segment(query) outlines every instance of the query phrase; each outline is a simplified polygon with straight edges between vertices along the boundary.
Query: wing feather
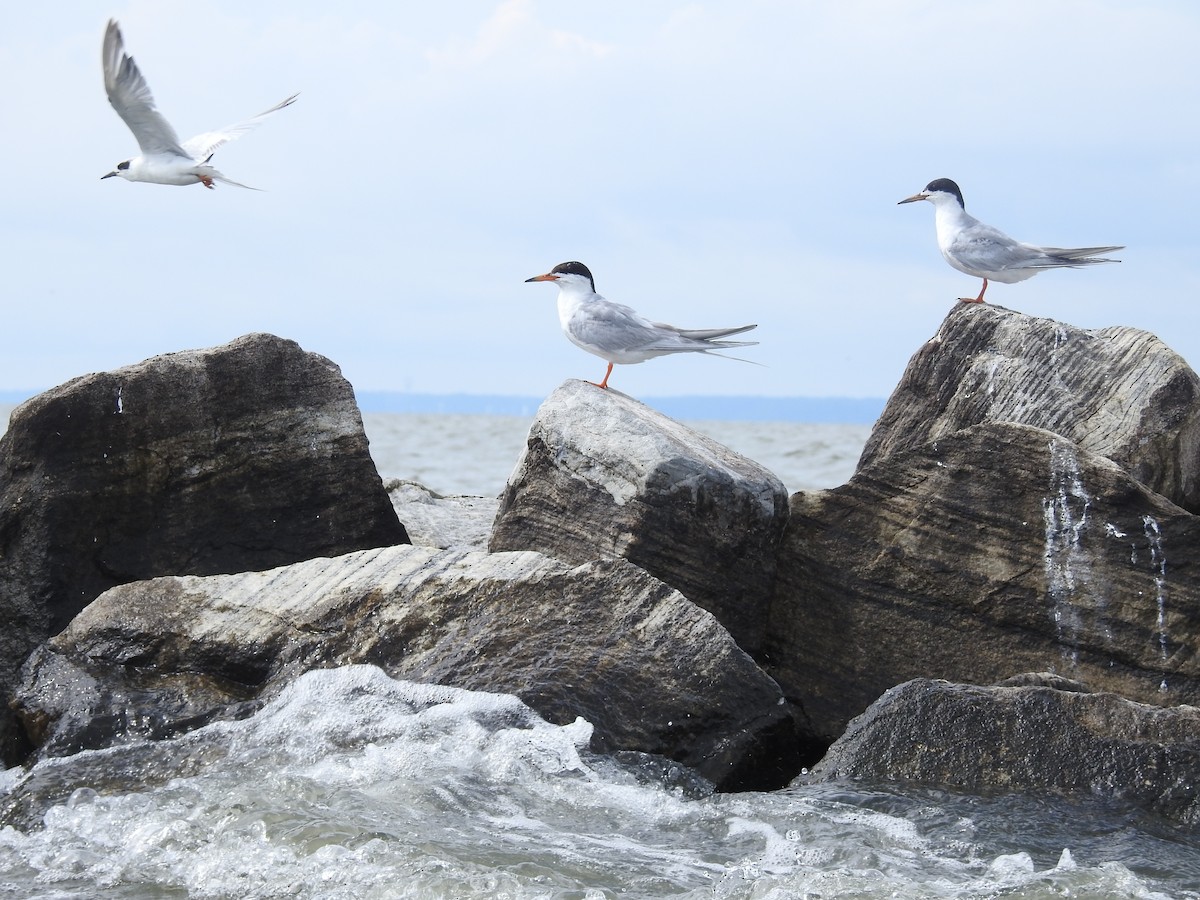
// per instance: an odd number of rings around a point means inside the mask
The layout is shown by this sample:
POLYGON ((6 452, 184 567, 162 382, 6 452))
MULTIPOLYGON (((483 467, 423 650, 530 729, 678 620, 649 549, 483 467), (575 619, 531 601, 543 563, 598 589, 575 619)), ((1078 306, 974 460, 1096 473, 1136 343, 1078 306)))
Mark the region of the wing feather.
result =
POLYGON ((606 300, 589 302, 585 309, 571 319, 568 335, 602 357, 615 356, 651 356, 684 352, 707 352, 718 349, 754 345, 758 342, 718 341, 713 338, 742 333, 757 327, 751 325, 720 329, 681 329, 668 324, 652 322, 629 307, 606 300))
POLYGON ((212 131, 203 133, 190 138, 182 144, 183 150, 194 159, 201 162, 205 161, 222 145, 239 137, 255 128, 269 116, 295 102, 299 94, 294 94, 271 108, 247 120, 212 131))
POLYGON ((111 105, 133 134, 143 154, 169 154, 188 156, 171 124, 156 109, 154 100, 148 85, 134 61, 124 50, 123 38, 116 20, 108 20, 102 48, 102 65, 106 92, 111 105))

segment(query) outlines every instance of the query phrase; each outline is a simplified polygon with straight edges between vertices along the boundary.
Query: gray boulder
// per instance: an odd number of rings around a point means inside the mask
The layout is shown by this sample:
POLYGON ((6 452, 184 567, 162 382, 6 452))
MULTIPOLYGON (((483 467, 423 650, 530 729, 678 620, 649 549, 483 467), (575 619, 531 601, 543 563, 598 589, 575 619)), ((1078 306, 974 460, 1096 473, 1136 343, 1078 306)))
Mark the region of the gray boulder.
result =
MULTIPOLYGON (((0 639, 0 695, 8 697, 17 669, 32 649, 66 625, 80 609, 113 585, 170 573, 206 574, 268 568, 311 557, 408 541, 369 454, 352 388, 332 362, 278 337, 256 333, 217 348, 168 354, 125 368, 78 378, 28 401, 12 413, 8 430, 0 440, 0 613, 8 624, 0 639)), ((9 762, 19 751, 5 722, 0 737, 9 762)))
POLYGON ((913 356, 862 452, 861 466, 942 438, 972 425, 1007 422, 1029 425, 1054 432, 1087 451, 1111 459, 1142 484, 1191 512, 1200 512, 1200 380, 1187 363, 1152 334, 1124 326, 1085 330, 1053 320, 1036 318, 988 304, 957 304, 944 321, 938 334, 913 356))
POLYGON ((399 546, 238 575, 166 577, 119 586, 102 595, 29 659, 17 706, 33 740, 50 756, 113 745, 132 738, 168 736, 220 716, 242 715, 306 670, 369 662, 396 678, 516 695, 545 718, 560 725, 584 717, 595 726, 593 741, 599 750, 634 750, 664 756, 690 766, 722 788, 778 787, 796 772, 793 724, 778 687, 736 644, 716 619, 625 560, 598 560, 574 567, 535 553, 486 553, 399 546))
POLYGON ((1059 795, 1081 800, 1099 797, 1127 802, 1189 825, 1200 824, 1200 710, 1190 705, 1166 709, 1130 701, 1110 693, 1092 693, 1031 684, 989 687, 916 679, 891 689, 854 721, 805 780, 814 783, 845 779, 874 783, 893 782, 924 785, 987 795, 1012 792, 1059 795))
POLYGON ((748 653, 755 654, 762 648, 778 548, 787 513, 787 493, 779 479, 766 469, 615 390, 603 390, 573 379, 556 390, 542 405, 530 430, 527 446, 501 497, 489 545, 491 550, 534 550, 575 564, 599 558, 624 557, 675 588, 719 619, 748 653))
POLYGON ((768 670, 803 714, 802 732, 815 741, 833 742, 852 719, 890 687, 920 676, 987 685, 1024 671, 1051 671, 1152 705, 1200 704, 1200 520, 1149 490, 1111 462, 1049 432, 1023 425, 987 424, 961 430, 907 452, 894 452, 860 468, 847 484, 829 491, 795 494, 781 555, 767 651, 768 670))
POLYGON ((414 481, 395 479, 387 482, 385 486, 398 517, 402 521, 413 544, 444 549, 486 550, 498 506, 497 498, 462 495, 443 496, 414 481))

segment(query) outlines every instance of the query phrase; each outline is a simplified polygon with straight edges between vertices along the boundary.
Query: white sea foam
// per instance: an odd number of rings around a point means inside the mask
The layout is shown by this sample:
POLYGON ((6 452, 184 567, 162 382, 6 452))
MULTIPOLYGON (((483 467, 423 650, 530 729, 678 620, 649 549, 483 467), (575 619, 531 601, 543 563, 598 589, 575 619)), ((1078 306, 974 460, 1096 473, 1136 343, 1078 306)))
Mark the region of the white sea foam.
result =
MULTIPOLYGON (((210 726, 174 742, 181 755, 218 743, 225 749, 219 761, 199 776, 176 779, 157 789, 111 797, 83 790, 47 813, 43 830, 25 837, 8 830, 0 848, 0 871, 29 874, 40 884, 154 884, 196 896, 291 896, 306 897, 429 896, 520 884, 528 879, 505 876, 505 870, 541 853, 548 868, 576 857, 583 866, 620 854, 641 853, 643 866, 683 865, 672 854, 634 838, 617 824, 630 819, 651 830, 693 816, 693 809, 672 791, 648 788, 633 779, 602 779, 581 757, 592 730, 585 721, 559 726, 546 723, 514 697, 394 681, 372 666, 310 672, 289 685, 275 701, 249 720, 210 726), (378 893, 380 885, 406 882, 425 889, 378 893), (548 839, 570 821, 561 842, 548 839)), ((711 872, 712 865, 692 862, 685 866, 711 872)))
MULTIPOLYGON (((649 758, 622 762, 587 751, 590 726, 581 720, 560 726, 546 722, 513 697, 395 681, 369 665, 304 674, 251 719, 215 724, 155 747, 181 760, 205 758, 199 771, 113 793, 82 783, 46 814, 40 831, 0 830, 0 893, 9 897, 151 898, 161 896, 343 898, 506 896, 510 897, 741 898, 824 896, 965 898, 1017 891, 1022 896, 1153 896, 1153 885, 1102 852, 1110 843, 1106 827, 1087 837, 1073 812, 1049 818, 1040 806, 1023 820, 1020 806, 989 808, 985 801, 874 795, 835 785, 736 795, 710 794, 698 784, 662 779, 663 767, 649 758), (1071 851, 1063 853, 1062 828, 1074 829, 1071 851)), ((1162 847, 1127 834, 1118 853, 1152 858, 1162 847)), ((73 762, 44 763, 69 783, 73 762)), ((1200 871, 1179 857, 1184 878, 1195 884, 1200 871)))

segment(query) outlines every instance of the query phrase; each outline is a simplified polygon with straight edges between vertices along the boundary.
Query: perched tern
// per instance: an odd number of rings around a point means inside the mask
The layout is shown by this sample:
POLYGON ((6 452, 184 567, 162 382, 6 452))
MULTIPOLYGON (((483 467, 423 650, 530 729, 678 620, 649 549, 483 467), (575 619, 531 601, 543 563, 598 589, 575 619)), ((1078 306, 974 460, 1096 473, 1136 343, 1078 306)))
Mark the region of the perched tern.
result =
POLYGON ((255 189, 229 179, 207 163, 217 148, 251 130, 273 113, 292 104, 298 95, 294 95, 251 119, 213 131, 200 134, 181 143, 175 130, 157 109, 149 87, 133 59, 125 53, 123 40, 117 21, 108 20, 103 42, 102 59, 105 88, 111 105, 134 134, 142 154, 121 162, 101 179, 118 176, 130 181, 172 185, 202 184, 211 189, 216 181, 244 188, 255 189))
POLYGON ((1010 284, 1025 280, 1045 269, 1068 267, 1074 268, 1119 261, 1100 257, 1096 255, 1121 250, 1124 246, 1108 246, 1070 249, 1036 246, 1017 241, 998 230, 977 220, 966 212, 961 191, 954 181, 942 178, 932 181, 921 191, 900 201, 898 205, 923 200, 931 202, 935 208, 935 221, 938 246, 945 260, 958 271, 984 279, 982 288, 977 298, 958 298, 964 302, 983 302, 989 280, 1010 284))
POLYGON ((717 329, 684 329, 648 320, 629 307, 609 301, 596 292, 593 276, 586 266, 576 260, 559 264, 548 273, 529 278, 526 282, 554 282, 558 288, 558 311, 561 326, 568 339, 581 348, 608 361, 604 379, 595 385, 605 389, 614 364, 636 364, 661 355, 685 352, 697 352, 715 355, 714 350, 756 345, 756 342, 720 341, 714 339, 749 331, 757 325, 717 329))

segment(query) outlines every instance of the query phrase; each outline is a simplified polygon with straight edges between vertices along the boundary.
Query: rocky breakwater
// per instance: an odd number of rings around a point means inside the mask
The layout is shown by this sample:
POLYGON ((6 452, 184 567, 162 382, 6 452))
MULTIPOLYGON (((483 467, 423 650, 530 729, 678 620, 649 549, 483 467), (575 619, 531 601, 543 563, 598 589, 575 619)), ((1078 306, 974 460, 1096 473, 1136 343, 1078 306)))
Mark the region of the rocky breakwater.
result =
MULTIPOLYGON (((428 541, 455 548, 391 546, 342 554, 312 546, 305 560, 269 569, 255 555, 238 571, 203 575, 200 566, 111 586, 25 659, 13 706, 38 760, 65 760, 48 786, 31 783, 16 790, 7 808, 24 810, 20 823, 72 783, 70 759, 81 750, 94 748, 137 758, 122 768, 143 772, 139 747, 226 718, 249 715, 306 670, 366 663, 400 679, 514 694, 556 724, 587 718, 595 750, 642 752, 684 763, 722 789, 780 787, 797 771, 794 724, 779 689, 714 616, 663 580, 613 553, 579 551, 578 560, 539 552, 475 551, 441 520, 427 523, 428 541)), ((706 540, 697 526, 668 515, 650 519, 658 546, 695 570, 685 583, 707 587, 702 597, 718 608, 723 595, 704 581, 704 572, 718 572, 716 583, 737 598, 747 595, 764 616, 770 585, 753 563, 772 564, 786 509, 786 496, 777 478, 713 444, 700 466, 691 461, 686 431, 664 419, 679 448, 651 484, 674 484, 676 511, 693 504, 720 532, 706 540), (725 484, 740 467, 760 481, 751 498, 741 498, 725 484), (720 574, 704 545, 730 559, 734 547, 752 563, 720 574), (708 477, 709 460, 720 458, 723 467, 708 477)), ((248 465, 233 445, 191 443, 168 470, 203 471, 210 480, 230 477, 248 465)), ((644 406, 588 385, 576 413, 590 434, 593 403, 644 406)), ((256 457, 273 460, 292 435, 261 431, 243 438, 256 457)), ((136 507, 102 513, 126 532, 139 522, 136 507)), ((141 505, 157 508, 167 481, 142 483, 141 505)), ((349 503, 328 513, 337 522, 358 511, 345 485, 338 496, 349 503)), ((206 522, 228 510, 219 496, 193 517, 206 522)), ((120 432, 106 444, 109 455, 137 453, 120 432)), ((731 606, 731 619, 761 633, 761 625, 731 606)), ((135 396, 125 387, 119 415, 129 415, 135 396)), ((286 520, 305 508, 285 504, 273 513, 286 520)), ((227 524, 243 543, 250 540, 240 521, 227 524)), ((578 519, 584 508, 567 502, 563 511, 578 519)), ((607 536, 612 529, 598 519, 594 533, 607 536)), ((411 508, 415 487, 396 505, 411 508)), ((81 485, 95 473, 71 471, 81 485)), ((607 431, 615 433, 618 416, 609 415, 607 431)), ((84 755, 79 778, 91 777, 84 755)), ((373 466, 366 481, 380 489, 373 466)), ((658 440, 647 427, 641 441, 658 440)), ((261 477, 242 487, 251 492, 261 477)))
MULTIPOLYGON (((0 445, 0 614, 7 624, 0 639, 0 696, 10 698, 18 669, 34 647, 66 626, 79 611, 111 586, 166 574, 204 574, 262 569, 317 556, 408 541, 372 462, 352 388, 333 362, 273 335, 252 334, 220 347, 162 355, 123 369, 81 377, 33 398, 14 411, 0 445)), ((0 741, 9 764, 22 755, 20 733, 7 715, 0 724, 0 741)))
POLYGON ((17 704, 20 716, 45 757, 177 734, 214 719, 247 714, 304 671, 367 662, 400 679, 516 695, 546 719, 563 725, 582 717, 592 724, 594 749, 649 752, 685 763, 722 788, 763 786, 763 768, 789 752, 792 730, 779 689, 734 642, 715 619, 666 585, 623 560, 598 560, 575 567, 536 553, 492 553, 400 546, 308 561, 264 572, 209 577, 172 576, 125 585, 107 591, 29 659, 17 704))
MULTIPOLYGON (((834 741, 880 694, 915 678, 904 694, 943 690, 927 678, 987 686, 1024 672, 1048 672, 1080 682, 1092 690, 1159 707, 1200 704, 1200 521, 1195 510, 1200 381, 1184 361, 1151 335, 1127 327, 1088 331, 990 306, 961 304, 950 312, 937 335, 914 355, 846 486, 792 496, 765 652, 769 669, 800 714, 801 730, 815 740, 834 741)), ((1024 719, 1023 739, 975 756, 974 770, 954 778, 918 777, 927 783, 1000 789, 1036 784, 1013 773, 1013 754, 1025 754, 1021 766, 1054 768, 1074 717, 1110 701, 1058 698, 1065 711, 1059 732, 1052 715, 1024 719)), ((981 749, 1000 731, 974 730, 987 716, 969 717, 938 701, 944 719, 926 715, 923 726, 981 749)), ((866 751, 855 758, 876 757, 871 764, 823 763, 821 771, 907 779, 920 767, 887 764, 903 754, 866 751)), ((1183 715, 1177 728, 1144 728, 1143 738, 1165 757, 1172 752, 1154 735, 1200 743, 1194 715, 1183 715)), ((882 735, 896 718, 872 711, 873 732, 882 735)), ((921 730, 905 726, 893 738, 899 747, 921 730)), ((1121 753, 1119 735, 1113 733, 1107 752, 1121 753)), ((954 695, 964 704, 980 695, 964 690, 954 695)))
POLYGON ((216 718, 246 715, 307 669, 365 663, 410 680, 515 694, 552 722, 591 721, 598 749, 643 751, 687 763, 724 789, 776 787, 842 737, 812 776, 912 780, 971 790, 1046 789, 1121 796, 1191 822, 1195 810, 1179 787, 1194 774, 1195 718, 1182 704, 1200 704, 1200 578, 1194 494, 1198 378, 1154 337, 1123 327, 1090 332, 988 306, 963 304, 950 311, 937 336, 915 354, 847 485, 788 497, 775 475, 618 392, 569 381, 545 400, 500 502, 486 551, 397 546, 299 562, 266 572, 165 577, 112 587, 29 657, 16 699, 21 723, 44 757, 179 733, 216 718), (1080 766, 1051 783, 1028 773, 1056 769, 1088 728, 1094 737, 1080 766), (946 680, 987 686, 1026 672, 1051 673, 1019 685, 945 688, 946 680), (1117 790, 1125 777, 1142 777, 1139 790, 1117 790), (1152 783, 1153 759, 1169 760, 1152 783))

